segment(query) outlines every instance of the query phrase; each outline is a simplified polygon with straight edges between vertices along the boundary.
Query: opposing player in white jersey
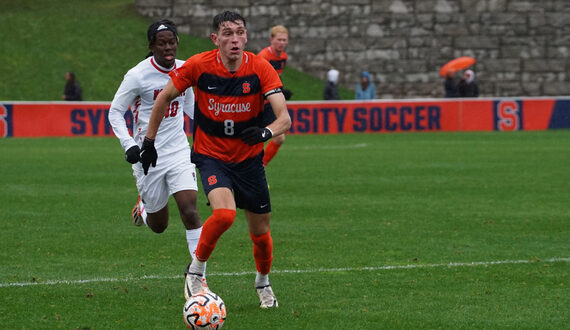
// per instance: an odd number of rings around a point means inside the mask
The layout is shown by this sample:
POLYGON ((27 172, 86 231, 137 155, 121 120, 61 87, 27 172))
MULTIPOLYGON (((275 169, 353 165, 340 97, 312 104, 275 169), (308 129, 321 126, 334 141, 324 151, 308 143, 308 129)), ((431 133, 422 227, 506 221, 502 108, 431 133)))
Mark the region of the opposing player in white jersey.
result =
MULTIPOLYGON (((128 71, 114 97, 109 112, 109 121, 125 152, 126 161, 131 163, 139 194, 139 198, 132 212, 133 223, 138 226, 145 224, 156 233, 161 233, 167 228, 169 219, 168 202, 169 196, 173 195, 178 207, 182 221, 186 229, 186 236, 190 255, 194 258, 202 227, 196 205, 197 189, 195 166, 191 161, 189 143, 183 128, 184 122, 183 113, 187 113, 192 119, 194 110, 194 94, 191 87, 172 101, 154 141, 144 140, 155 98, 164 87, 169 80, 169 72, 185 62, 175 58, 179 41, 175 24, 168 20, 161 20, 150 25, 147 31, 150 53, 147 58, 128 71), (143 169, 140 159, 141 145, 152 142, 162 161, 155 167, 143 169), (133 137, 129 133, 124 115, 130 109, 133 115, 133 137)), ((185 286, 185 295, 188 300, 188 291, 185 286)))

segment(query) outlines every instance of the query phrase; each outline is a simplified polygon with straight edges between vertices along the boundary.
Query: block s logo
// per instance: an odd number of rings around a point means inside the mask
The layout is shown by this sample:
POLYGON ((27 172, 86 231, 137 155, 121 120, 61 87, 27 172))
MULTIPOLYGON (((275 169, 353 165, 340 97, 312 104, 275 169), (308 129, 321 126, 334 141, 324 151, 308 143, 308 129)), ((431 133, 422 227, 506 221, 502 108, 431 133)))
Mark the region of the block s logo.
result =
POLYGON ((7 137, 11 136, 11 106, 6 106, 2 104, 0 104, 0 138, 7 137))
POLYGON ((209 186, 215 185, 218 182, 217 179, 216 175, 212 175, 207 179, 208 181, 209 186))
POLYGON ((494 129, 498 131, 511 131, 522 130, 523 124, 523 112, 522 101, 510 100, 501 100, 494 102, 494 129))
POLYGON ((249 94, 251 91, 251 86, 249 82, 244 82, 242 85, 242 93, 245 94, 249 94))

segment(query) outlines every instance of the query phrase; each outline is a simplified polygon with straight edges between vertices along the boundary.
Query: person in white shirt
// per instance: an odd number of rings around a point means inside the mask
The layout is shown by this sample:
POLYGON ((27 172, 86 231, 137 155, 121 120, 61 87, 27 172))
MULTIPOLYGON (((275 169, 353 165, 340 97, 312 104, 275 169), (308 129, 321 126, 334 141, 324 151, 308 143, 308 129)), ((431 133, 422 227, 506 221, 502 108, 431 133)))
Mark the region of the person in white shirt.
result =
MULTIPOLYGON (((161 20, 150 25, 147 34, 150 52, 147 58, 128 71, 114 97, 109 110, 109 121, 125 152, 126 161, 131 163, 139 195, 138 200, 132 212, 133 223, 137 226, 144 224, 156 233, 161 233, 167 228, 169 216, 168 204, 169 196, 173 195, 178 207, 181 219, 186 229, 186 235, 190 256, 194 258, 202 227, 197 208, 197 186, 195 166, 191 161, 190 147, 184 128, 184 112, 193 120, 194 110, 194 93, 190 87, 171 102, 154 142, 156 151, 161 160, 156 166, 145 170, 140 162, 142 145, 146 134, 154 100, 170 79, 168 73, 185 62, 175 58, 179 41, 175 24, 168 20, 161 20), (130 135, 124 115, 128 110, 132 111, 133 119, 132 136, 130 135)), ((184 294, 188 300, 188 291, 185 286, 184 294)))

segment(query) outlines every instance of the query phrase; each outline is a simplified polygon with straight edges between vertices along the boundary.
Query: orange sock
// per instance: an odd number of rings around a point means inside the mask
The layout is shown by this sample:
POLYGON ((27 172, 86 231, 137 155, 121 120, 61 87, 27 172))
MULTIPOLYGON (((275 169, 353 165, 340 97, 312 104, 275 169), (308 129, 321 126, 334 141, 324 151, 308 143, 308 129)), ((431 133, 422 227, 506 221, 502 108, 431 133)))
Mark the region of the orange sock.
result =
POLYGON ((224 232, 230 228, 233 223, 236 216, 236 210, 226 209, 216 209, 203 225, 202 230, 196 251, 196 257, 198 260, 203 262, 208 260, 216 245, 218 240, 224 232))
POLYGON ((254 245, 253 246, 253 253, 255 261, 257 271, 262 274, 268 274, 271 268, 273 256, 273 243, 272 238, 269 230, 268 232, 259 236, 255 236, 250 233, 250 236, 254 245))
POLYGON ((274 157, 278 151, 281 145, 273 142, 271 139, 270 141, 267 145, 264 151, 263 164, 266 166, 274 157))

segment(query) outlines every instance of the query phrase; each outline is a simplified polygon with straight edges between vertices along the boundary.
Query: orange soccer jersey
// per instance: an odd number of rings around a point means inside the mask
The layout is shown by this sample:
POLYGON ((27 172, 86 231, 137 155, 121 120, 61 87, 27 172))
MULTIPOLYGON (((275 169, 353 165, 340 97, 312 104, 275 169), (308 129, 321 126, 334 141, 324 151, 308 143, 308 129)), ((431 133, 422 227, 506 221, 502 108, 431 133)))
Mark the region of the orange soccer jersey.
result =
POLYGON ((244 129, 252 126, 261 125, 264 99, 264 94, 282 86, 279 76, 268 62, 250 52, 244 52, 241 66, 236 72, 231 73, 223 66, 218 49, 191 56, 181 67, 171 71, 170 76, 174 85, 181 92, 191 86, 195 86, 195 93, 196 105, 194 117, 194 131, 193 148, 194 152, 215 158, 230 163, 236 163, 256 156, 263 151, 263 142, 253 146, 243 143, 240 137, 241 133, 244 129))
POLYGON ((270 46, 268 46, 259 52, 258 55, 269 61, 269 62, 277 72, 280 76, 281 75, 285 67, 286 62, 288 58, 288 55, 283 51, 280 56, 277 56, 270 46))

